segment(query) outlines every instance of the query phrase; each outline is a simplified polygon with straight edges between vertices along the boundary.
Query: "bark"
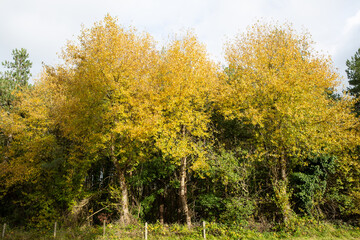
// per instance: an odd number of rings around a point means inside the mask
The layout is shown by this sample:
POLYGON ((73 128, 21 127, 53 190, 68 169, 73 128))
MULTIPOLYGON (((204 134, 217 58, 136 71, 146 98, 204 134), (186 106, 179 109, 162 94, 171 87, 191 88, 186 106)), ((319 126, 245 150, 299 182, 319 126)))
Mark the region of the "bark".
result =
POLYGON ((159 216, 160 224, 162 224, 163 226, 164 222, 164 204, 162 200, 161 201, 159 208, 159 216))
POLYGON ((166 188, 165 186, 164 191, 160 196, 159 214, 159 218, 160 222, 163 226, 164 223, 164 219, 165 207, 165 200, 166 188))
POLYGON ((287 225, 289 222, 290 215, 291 213, 290 198, 289 194, 287 190, 289 181, 288 178, 286 170, 286 159, 283 155, 280 160, 282 187, 281 186, 282 204, 282 212, 284 224, 287 226, 287 225))
POLYGON ((129 204, 128 191, 126 182, 125 177, 125 172, 122 168, 118 171, 119 175, 119 180, 121 195, 121 201, 122 211, 121 218, 123 219, 123 223, 127 226, 130 222, 129 204))
POLYGON ((288 191, 289 181, 287 174, 287 161, 285 155, 284 155, 278 159, 275 159, 276 163, 270 166, 272 183, 275 195, 275 202, 281 213, 283 222, 285 226, 288 226, 290 220, 291 214, 290 195, 288 191))
POLYGON ((187 192, 186 177, 186 172, 187 158, 185 157, 184 156, 181 160, 180 179, 180 199, 182 207, 182 208, 188 228, 191 228, 191 219, 188 207, 187 200, 187 195, 186 197, 187 192))
POLYGON ((128 225, 130 222, 129 203, 128 191, 125 176, 125 168, 120 165, 115 156, 114 152, 115 148, 113 144, 111 146, 111 158, 115 165, 119 183, 121 195, 121 199, 120 203, 121 205, 122 211, 120 214, 120 219, 123 223, 124 225, 128 225))

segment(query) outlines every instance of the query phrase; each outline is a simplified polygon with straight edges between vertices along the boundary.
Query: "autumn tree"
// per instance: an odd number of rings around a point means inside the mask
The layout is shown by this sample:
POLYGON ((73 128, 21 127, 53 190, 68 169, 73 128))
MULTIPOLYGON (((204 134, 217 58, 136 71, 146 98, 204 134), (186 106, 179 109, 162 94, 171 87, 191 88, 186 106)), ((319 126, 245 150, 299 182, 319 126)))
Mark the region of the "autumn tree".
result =
POLYGON ((11 112, 0 112, 0 127, 6 136, 11 136, 11 141, 1 149, 0 166, 0 181, 1 191, 0 195, 1 215, 5 214, 9 221, 34 226, 47 226, 48 222, 53 220, 59 214, 61 210, 66 210, 71 199, 63 193, 73 191, 69 189, 75 189, 71 181, 66 184, 66 179, 71 179, 68 174, 68 168, 64 166, 66 153, 64 146, 59 142, 58 137, 55 133, 55 127, 50 116, 50 109, 49 94, 43 86, 35 84, 32 88, 17 93, 11 112))
MULTIPOLYGON (((272 219, 288 225, 295 213, 322 216, 353 219, 359 216, 360 197, 358 145, 358 122, 353 111, 354 97, 344 94, 336 96, 334 89, 338 87, 338 76, 332 65, 331 59, 314 51, 308 34, 298 34, 288 25, 255 24, 226 45, 227 66, 222 71, 208 56, 205 47, 192 32, 172 38, 159 52, 153 39, 146 33, 140 33, 133 28, 118 26, 116 19, 108 16, 90 28, 83 28, 77 41, 67 43, 62 54, 63 64, 45 67, 40 79, 31 87, 27 88, 29 62, 13 58, 15 63, 5 62, 10 71, 1 75, 10 85, 0 85, 0 143, 0 218, 13 225, 26 225, 32 227, 45 227, 66 215, 65 225, 72 215, 77 223, 86 221, 109 203, 118 212, 123 223, 130 223, 132 209, 138 212, 138 218, 148 221, 173 222, 183 218, 189 228, 192 224, 192 218, 229 223, 247 224, 247 220, 272 219)), ((15 53, 27 58, 27 53, 21 50, 15 53)), ((354 77, 356 70, 348 70, 354 77)))
POLYGON ((216 75, 217 69, 215 64, 210 60, 204 47, 192 33, 189 33, 182 38, 173 40, 164 50, 162 56, 159 73, 156 83, 158 87, 158 100, 161 107, 161 117, 156 138, 156 145, 162 152, 165 158, 171 159, 180 167, 179 178, 180 183, 179 196, 183 212, 187 225, 191 227, 191 215, 187 200, 187 176, 189 171, 198 169, 206 166, 206 144, 211 135, 211 131, 209 125, 211 115, 212 89, 216 88, 216 84, 217 80, 216 75))
POLYGON ((18 50, 13 50, 13 62, 6 61, 2 64, 8 69, 1 77, 2 86, 1 90, 0 127, 2 143, 0 147, 0 183, 1 189, 0 193, 1 217, 6 217, 9 221, 34 226, 45 226, 62 210, 67 209, 67 204, 73 200, 65 196, 72 182, 68 182, 66 188, 66 179, 70 179, 67 170, 64 166, 65 152, 58 140, 53 122, 50 116, 50 110, 49 93, 43 84, 36 84, 29 89, 30 68, 32 64, 28 59, 28 55, 25 49, 18 50), (60 185, 64 188, 58 191, 49 191, 60 185))
POLYGON ((120 189, 122 210, 121 217, 124 223, 130 223, 128 188, 126 182, 126 175, 132 164, 140 160, 141 143, 149 134, 156 119, 151 113, 156 106, 150 103, 152 96, 151 83, 157 63, 157 53, 154 42, 147 33, 139 33, 133 28, 125 29, 118 25, 115 19, 107 15, 103 21, 97 23, 91 28, 82 30, 78 43, 71 42, 66 46, 62 57, 65 61, 65 65, 54 68, 49 67, 47 74, 44 79, 51 88, 53 93, 53 113, 56 122, 65 136, 69 137, 78 146, 79 152, 86 154, 87 163, 80 160, 79 164, 87 164, 104 155, 115 165, 117 181, 120 189))
MULTIPOLYGON (((28 86, 28 81, 31 76, 30 71, 32 64, 29 59, 29 55, 26 50, 22 48, 21 50, 15 49, 12 51, 13 61, 5 61, 1 63, 7 70, 0 74, 0 116, 5 117, 7 113, 10 113, 16 99, 16 93, 22 90, 23 88, 28 86)), ((8 148, 12 139, 12 133, 7 133, 7 130, 3 128, 2 124, 0 124, 0 151, 8 148)), ((3 151, 3 156, 7 155, 3 151)))
POLYGON ((228 77, 224 83, 225 87, 220 102, 223 113, 230 119, 236 119, 251 126, 253 136, 252 145, 254 146, 251 157, 260 160, 270 169, 269 177, 274 190, 275 202, 281 212, 285 225, 289 222, 292 212, 290 200, 291 194, 289 187, 289 175, 296 164, 307 164, 306 160, 309 155, 336 154, 348 147, 354 146, 356 137, 354 131, 356 122, 351 110, 352 101, 345 96, 340 101, 328 96, 338 85, 338 76, 332 65, 331 59, 315 52, 311 47, 312 43, 308 34, 298 34, 287 25, 281 26, 257 23, 249 28, 247 32, 237 37, 226 45, 226 59, 228 63, 228 77))

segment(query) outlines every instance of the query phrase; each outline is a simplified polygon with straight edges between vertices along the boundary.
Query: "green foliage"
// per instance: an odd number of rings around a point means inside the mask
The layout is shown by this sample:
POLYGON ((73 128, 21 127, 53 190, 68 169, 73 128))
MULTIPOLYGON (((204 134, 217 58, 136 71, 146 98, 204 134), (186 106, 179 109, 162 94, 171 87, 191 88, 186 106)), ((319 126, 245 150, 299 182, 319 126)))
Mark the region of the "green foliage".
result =
POLYGON ((309 156, 307 165, 302 167, 292 174, 292 183, 294 187, 294 195, 297 200, 297 206, 298 210, 303 211, 311 216, 321 217, 321 213, 319 210, 320 205, 323 203, 324 194, 327 186, 327 181, 328 175, 334 173, 335 169, 335 158, 330 156, 309 156))
POLYGON ((31 76, 30 71, 31 66, 32 68, 32 64, 28 58, 29 58, 29 54, 27 53, 26 49, 22 48, 20 50, 16 49, 15 48, 12 52, 13 58, 13 62, 6 61, 2 63, 3 67, 10 69, 4 73, 3 76, 4 78, 13 82, 18 86, 24 86, 28 85, 28 81, 31 76))
POLYGON ((211 174, 224 185, 229 187, 232 192, 240 193, 242 189, 245 195, 247 190, 246 190, 248 178, 251 173, 250 164, 251 166, 251 160, 246 157, 247 151, 239 148, 232 151, 226 151, 223 149, 221 149, 219 154, 214 156, 209 162, 210 167, 209 172, 211 174))
MULTIPOLYGON (((346 61, 346 63, 347 69, 345 70, 348 78, 348 82, 350 86, 348 89, 351 95, 355 96, 358 99, 360 95, 360 49, 358 49, 354 56, 351 57, 351 59, 346 61)), ((358 101, 355 106, 355 111, 359 114, 360 109, 360 105, 358 101)))
POLYGON ((360 93, 360 49, 358 49, 354 56, 351 57, 351 59, 346 61, 346 63, 347 69, 345 70, 348 78, 350 87, 349 88, 350 93, 355 96, 358 97, 360 93))
POLYGON ((323 205, 324 213, 329 217, 337 219, 346 219, 356 225, 359 225, 360 207, 359 202, 360 198, 360 182, 357 180, 360 176, 360 170, 358 166, 358 154, 356 150, 352 158, 345 161, 336 161, 335 166, 335 173, 330 175, 327 182, 327 189, 325 195, 326 196, 324 206, 323 205))
POLYGON ((30 69, 33 66, 29 59, 29 55, 26 50, 22 48, 21 50, 16 49, 12 50, 13 62, 7 61, 2 62, 2 64, 7 70, 3 73, 0 74, 0 107, 7 109, 11 108, 13 102, 15 98, 15 91, 16 91, 24 87, 28 86, 28 81, 31 76, 30 69))
MULTIPOLYGON (((253 229, 245 228, 236 224, 222 224, 211 222, 206 222, 206 235, 207 239, 216 240, 218 239, 223 240, 237 239, 252 240, 265 240, 291 239, 298 240, 311 238, 315 240, 318 239, 359 239, 360 235, 360 230, 345 224, 339 225, 319 222, 306 218, 298 218, 288 231, 278 231, 260 232, 253 229)), ((123 239, 127 240, 134 239, 144 239, 144 224, 133 224, 126 226, 115 224, 106 224, 106 236, 103 237, 103 226, 89 226, 65 228, 58 224, 56 239, 65 240, 79 239, 84 240, 88 240, 93 239, 98 240, 123 239)), ((156 224, 148 224, 148 239, 161 239, 165 240, 180 239, 184 240, 187 239, 203 239, 202 234, 202 228, 201 224, 197 224, 190 230, 184 225, 177 224, 167 225, 156 224)), ((35 239, 44 240, 53 238, 53 229, 43 230, 31 230, 27 231, 20 228, 13 228, 8 226, 4 240, 30 240, 35 239)))
POLYGON ((206 219, 210 221, 215 221, 218 217, 219 212, 221 211, 224 206, 223 201, 223 199, 219 196, 217 196, 213 193, 206 193, 202 195, 199 195, 197 199, 199 212, 201 212, 201 216, 206 219))
POLYGON ((254 214, 256 207, 254 200, 249 198, 239 197, 234 197, 225 202, 225 211, 220 215, 220 219, 224 222, 229 222, 227 223, 235 222, 241 225, 241 224, 246 225, 246 224, 250 217, 254 214))

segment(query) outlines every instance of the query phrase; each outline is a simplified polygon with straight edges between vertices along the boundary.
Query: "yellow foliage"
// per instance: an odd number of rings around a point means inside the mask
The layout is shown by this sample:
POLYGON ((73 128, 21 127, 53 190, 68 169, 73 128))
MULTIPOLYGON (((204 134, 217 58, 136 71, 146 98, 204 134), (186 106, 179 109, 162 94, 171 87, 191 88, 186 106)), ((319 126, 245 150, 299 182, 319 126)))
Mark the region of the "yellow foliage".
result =
POLYGON ((155 79, 158 93, 158 103, 161 109, 161 120, 158 128, 157 141, 157 145, 165 155, 170 155, 173 159, 178 159, 189 156, 196 156, 199 160, 195 162, 194 169, 206 165, 204 159, 200 160, 200 158, 204 158, 204 140, 209 138, 210 134, 209 124, 211 115, 210 105, 213 100, 213 92, 217 87, 218 82, 217 75, 217 67, 208 57, 205 47, 201 44, 193 33, 189 32, 183 37, 178 39, 174 39, 164 50, 162 54, 158 77, 155 79))
POLYGON ((55 140, 53 136, 48 134, 49 128, 53 124, 49 116, 49 112, 48 103, 46 102, 47 94, 41 86, 36 86, 32 88, 18 93, 18 100, 14 105, 14 109, 10 112, 6 112, 1 109, 0 116, 0 129, 6 138, 7 143, 2 148, 2 158, 0 162, 0 177, 5 187, 9 187, 16 184, 28 181, 36 178, 40 171, 39 165, 42 159, 46 159, 47 155, 51 150, 55 140))
POLYGON ((237 118, 255 127, 257 149, 263 149, 267 155, 272 155, 276 159, 283 155, 299 158, 306 156, 308 153, 339 152, 345 147, 350 149, 356 142, 357 136, 356 132, 357 122, 351 110, 352 100, 345 96, 340 99, 335 99, 329 96, 339 83, 339 78, 332 65, 331 59, 315 52, 311 47, 312 43, 308 34, 298 34, 292 30, 290 25, 278 26, 256 23, 246 33, 238 36, 226 45, 226 59, 229 65, 228 76, 224 83, 225 87, 219 100, 225 114, 230 118, 237 118))
POLYGON ((134 140, 145 141, 155 129, 158 119, 155 113, 158 107, 153 104, 154 95, 153 78, 157 75, 156 71, 159 58, 153 39, 146 33, 139 33, 133 28, 125 29, 118 25, 115 19, 107 15, 104 20, 97 23, 91 28, 82 30, 77 43, 73 42, 68 43, 62 54, 65 64, 54 68, 48 68, 43 80, 52 94, 54 120, 66 136, 81 144, 91 152, 95 152, 100 149, 110 150, 115 145, 116 156, 123 152, 123 146, 134 140))

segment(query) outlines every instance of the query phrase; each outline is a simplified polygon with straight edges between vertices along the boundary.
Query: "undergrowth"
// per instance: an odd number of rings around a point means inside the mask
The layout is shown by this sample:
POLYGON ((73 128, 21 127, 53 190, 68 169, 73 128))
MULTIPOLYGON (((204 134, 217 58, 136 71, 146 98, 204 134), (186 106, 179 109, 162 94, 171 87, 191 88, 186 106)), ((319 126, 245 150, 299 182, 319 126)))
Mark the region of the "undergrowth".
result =
MULTIPOLYGON (((275 227, 271 230, 261 232, 254 228, 241 226, 235 223, 229 224, 222 224, 211 222, 206 224, 206 239, 210 240, 221 239, 219 240, 237 239, 262 240, 293 239, 297 240, 304 239, 314 240, 321 239, 360 239, 360 228, 345 224, 337 224, 325 222, 318 222, 313 219, 299 218, 292 221, 290 225, 285 228, 279 228, 275 227)), ((86 240, 103 240, 134 239, 144 239, 144 224, 140 223, 124 226, 115 223, 111 223, 106 226, 105 236, 103 236, 103 226, 87 226, 67 228, 58 228, 55 239, 68 240, 73 240, 77 239, 86 240)), ((148 224, 148 239, 159 239, 163 240, 178 239, 188 240, 193 239, 203 239, 202 232, 202 225, 196 222, 190 230, 185 225, 179 224, 163 225, 159 223, 154 224, 148 224)), ((37 239, 41 240, 50 239, 54 239, 53 229, 38 229, 26 230, 19 228, 8 228, 6 230, 4 239, 19 240, 30 240, 37 239)))

